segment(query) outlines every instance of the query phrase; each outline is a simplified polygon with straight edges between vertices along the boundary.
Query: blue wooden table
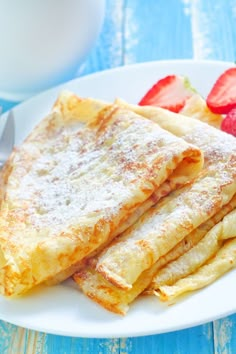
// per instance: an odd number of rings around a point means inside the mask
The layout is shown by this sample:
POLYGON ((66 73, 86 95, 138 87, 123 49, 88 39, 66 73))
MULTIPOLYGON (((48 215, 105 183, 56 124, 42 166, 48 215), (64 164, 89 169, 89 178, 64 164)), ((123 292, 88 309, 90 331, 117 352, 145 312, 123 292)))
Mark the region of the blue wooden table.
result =
MULTIPOLYGON (((106 17, 102 32, 95 46, 85 62, 79 69, 79 75, 85 75, 90 73, 128 64, 153 60, 174 59, 209 59, 231 61, 236 61, 236 0, 116 0, 107 0, 106 17)), ((97 339, 73 338, 47 334, 25 329, 0 321, 0 354, 35 354, 100 353, 125 354, 136 353, 140 354, 153 353, 177 354, 194 353, 208 354, 215 353, 236 353, 236 314, 226 318, 196 327, 165 334, 133 338, 97 339)), ((9 108, 11 104, 5 104, 5 109, 9 108)))

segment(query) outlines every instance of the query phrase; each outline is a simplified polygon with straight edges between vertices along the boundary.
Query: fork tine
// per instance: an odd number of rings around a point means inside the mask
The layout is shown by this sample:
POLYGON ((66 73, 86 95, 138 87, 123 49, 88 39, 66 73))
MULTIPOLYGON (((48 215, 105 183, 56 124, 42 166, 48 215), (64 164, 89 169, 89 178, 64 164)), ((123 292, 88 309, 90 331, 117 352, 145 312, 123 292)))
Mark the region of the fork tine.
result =
POLYGON ((3 164, 6 160, 10 154, 14 146, 15 135, 15 131, 14 116, 13 111, 10 111, 7 117, 7 121, 6 121, 5 125, 0 141, 0 164, 3 164))

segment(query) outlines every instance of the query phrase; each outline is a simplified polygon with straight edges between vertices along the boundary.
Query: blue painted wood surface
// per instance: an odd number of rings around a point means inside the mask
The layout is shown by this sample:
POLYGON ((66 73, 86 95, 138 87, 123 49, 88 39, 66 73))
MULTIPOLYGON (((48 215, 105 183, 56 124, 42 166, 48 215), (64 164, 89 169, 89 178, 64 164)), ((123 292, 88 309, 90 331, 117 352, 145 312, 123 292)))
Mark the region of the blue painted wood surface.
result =
MULTIPOLYGON (((196 59, 209 59, 235 61, 236 57, 236 0, 150 0, 146 1, 136 0, 107 0, 106 17, 102 32, 95 46, 86 60, 78 70, 78 76, 131 63, 154 60, 191 58, 196 59)), ((91 354, 95 353, 108 354, 128 354, 133 353, 144 354, 148 353, 167 354, 173 354, 200 353, 204 354, 219 353, 236 354, 236 314, 223 319, 197 327, 170 333, 136 338, 96 339, 74 338, 45 334, 25 329, 0 321, 0 354, 19 354, 23 353, 42 354, 61 354, 74 353, 91 354)), ((5 110, 12 105, 4 103, 5 110)), ((199 303, 199 312, 202 307, 199 303)))

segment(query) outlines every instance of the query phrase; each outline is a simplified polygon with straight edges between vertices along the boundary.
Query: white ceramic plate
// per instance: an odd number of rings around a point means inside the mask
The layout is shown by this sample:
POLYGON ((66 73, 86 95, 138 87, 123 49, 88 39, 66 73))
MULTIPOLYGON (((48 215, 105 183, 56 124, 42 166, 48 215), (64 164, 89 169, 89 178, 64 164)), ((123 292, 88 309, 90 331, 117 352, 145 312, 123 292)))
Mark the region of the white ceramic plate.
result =
MULTIPOLYGON (((25 297, 15 300, 10 300, 0 297, 0 319, 28 328, 45 332, 63 335, 86 337, 122 337, 146 335, 173 331, 201 324, 236 312, 236 289, 235 282, 236 270, 229 273, 210 286, 204 289, 187 296, 172 306, 161 304, 155 297, 143 298, 138 300, 133 304, 125 318, 108 312, 81 294, 70 280, 60 285, 48 288, 41 288, 33 291, 25 297)), ((69 89, 83 96, 89 96, 109 100, 119 96, 131 102, 136 103, 157 79, 172 73, 186 75, 190 78, 192 85, 198 89, 202 94, 206 95, 217 77, 234 63, 186 61, 165 61, 140 64, 115 69, 99 73, 78 79, 44 93, 22 104, 15 108, 16 122, 16 143, 20 143, 33 127, 48 111, 62 88, 69 89)))

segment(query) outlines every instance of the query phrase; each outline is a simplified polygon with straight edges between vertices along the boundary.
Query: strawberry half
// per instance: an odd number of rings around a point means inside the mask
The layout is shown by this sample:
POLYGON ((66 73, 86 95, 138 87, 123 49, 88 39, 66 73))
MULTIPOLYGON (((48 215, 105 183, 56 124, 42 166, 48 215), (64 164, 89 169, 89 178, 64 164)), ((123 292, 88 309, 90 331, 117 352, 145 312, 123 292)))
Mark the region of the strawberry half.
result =
POLYGON ((236 107, 236 67, 226 70, 217 80, 213 86, 207 98, 206 103, 210 110, 214 113, 222 114, 226 114, 234 108, 236 107))
POLYGON ((191 86, 187 78, 181 76, 173 75, 169 75, 156 82, 149 90, 140 101, 138 105, 149 105, 161 107, 177 113, 184 107, 186 100, 192 96, 196 92, 191 86))

